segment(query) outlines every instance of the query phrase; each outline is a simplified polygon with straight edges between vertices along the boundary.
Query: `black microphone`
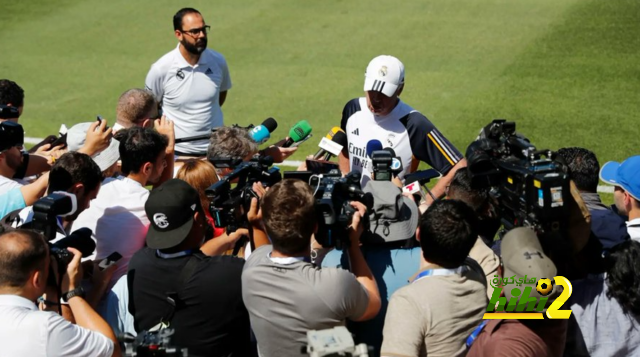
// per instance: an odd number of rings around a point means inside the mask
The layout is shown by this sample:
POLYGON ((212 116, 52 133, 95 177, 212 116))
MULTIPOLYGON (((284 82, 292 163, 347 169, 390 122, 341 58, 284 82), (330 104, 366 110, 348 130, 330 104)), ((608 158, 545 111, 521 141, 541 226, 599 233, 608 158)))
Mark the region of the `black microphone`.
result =
POLYGON ((176 145, 178 143, 190 142, 204 140, 209 140, 211 135, 212 134, 206 134, 202 135, 194 136, 190 137, 176 138, 175 141, 176 145))
POLYGON ((421 185, 428 183, 432 179, 440 176, 439 172, 433 169, 426 169, 428 170, 417 171, 413 173, 405 175, 405 185, 409 184, 417 181, 421 185))
POLYGON ((88 228, 84 227, 75 231, 66 237, 61 239, 51 246, 58 249, 75 248, 81 252, 83 257, 87 257, 93 254, 96 247, 96 242, 92 238, 92 230, 88 228))
MULTIPOLYGON (((318 153, 314 156, 314 159, 318 159, 324 155, 324 161, 329 161, 332 156, 338 156, 340 152, 347 144, 347 138, 345 133, 341 131, 335 133, 329 143, 324 143, 325 146, 319 156, 318 153), (338 144, 333 146, 332 143, 338 144), (334 147, 330 147, 330 145, 334 147)), ((320 143, 321 147, 323 146, 323 142, 320 143)), ((325 141, 325 139, 322 140, 325 141)))

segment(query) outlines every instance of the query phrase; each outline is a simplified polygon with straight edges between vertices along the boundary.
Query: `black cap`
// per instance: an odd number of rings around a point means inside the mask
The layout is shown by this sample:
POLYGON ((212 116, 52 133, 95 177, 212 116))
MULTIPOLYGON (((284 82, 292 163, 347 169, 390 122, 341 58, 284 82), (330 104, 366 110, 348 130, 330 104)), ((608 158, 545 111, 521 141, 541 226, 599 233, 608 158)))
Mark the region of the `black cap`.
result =
POLYGON ((161 186, 151 191, 145 206, 145 211, 150 222, 150 226, 146 238, 147 246, 153 249, 166 249, 174 247, 180 244, 188 235, 193 225, 194 219, 193 220, 194 213, 201 210, 200 198, 197 191, 184 181, 177 179, 171 179, 162 184, 161 186))
POLYGON ((22 146, 24 142, 24 133, 23 129, 21 125, 17 123, 9 121, 5 121, 0 123, 0 152, 5 150, 17 146, 22 146))

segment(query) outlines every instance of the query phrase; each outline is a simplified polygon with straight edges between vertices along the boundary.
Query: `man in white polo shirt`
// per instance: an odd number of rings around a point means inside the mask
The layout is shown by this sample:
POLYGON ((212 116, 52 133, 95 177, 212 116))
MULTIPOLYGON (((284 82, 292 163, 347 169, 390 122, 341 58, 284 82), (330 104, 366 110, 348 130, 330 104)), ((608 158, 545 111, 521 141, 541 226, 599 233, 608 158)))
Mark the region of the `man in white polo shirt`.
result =
MULTIPOLYGON (((211 129, 223 125, 223 116, 221 108, 226 98, 227 92, 231 87, 231 81, 226 60, 222 54, 207 48, 207 34, 210 28, 205 22, 200 12, 192 8, 183 8, 176 13, 173 19, 175 35, 179 42, 177 48, 162 57, 152 65, 145 82, 146 88, 151 91, 162 104, 164 114, 175 122, 175 133, 177 138, 184 138, 209 134, 211 129)), ((176 144, 176 154, 195 155, 206 154, 208 139, 176 144)))

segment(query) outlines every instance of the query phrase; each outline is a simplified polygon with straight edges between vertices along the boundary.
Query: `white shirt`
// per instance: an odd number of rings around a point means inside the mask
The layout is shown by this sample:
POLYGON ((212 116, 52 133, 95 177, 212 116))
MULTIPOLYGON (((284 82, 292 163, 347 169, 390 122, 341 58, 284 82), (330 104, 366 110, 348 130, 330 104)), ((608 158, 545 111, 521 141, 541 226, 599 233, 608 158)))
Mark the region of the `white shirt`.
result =
POLYGON ((640 242, 640 218, 637 218, 630 221, 626 222, 628 231, 630 238, 636 241, 640 242))
POLYGON ((9 178, 0 175, 0 195, 4 194, 15 188, 19 188, 23 186, 23 185, 9 178))
MULTIPOLYGON (((180 53, 178 45, 174 50, 166 54, 153 64, 146 78, 145 85, 147 89, 152 91, 162 104, 163 113, 175 123, 175 138, 182 138, 209 134, 211 129, 223 125, 223 116, 219 101, 220 92, 228 91, 231 87, 231 81, 227 63, 223 55, 210 49, 206 49, 195 66, 191 66, 180 53)), ((207 151, 208 139, 199 141, 176 144, 176 150, 186 153, 203 153, 207 151)))
POLYGON ((100 191, 96 199, 92 200, 89 208, 80 214, 73 224, 73 231, 86 226, 93 231, 92 237, 96 242, 96 249, 94 255, 88 259, 102 260, 114 252, 119 252, 123 256, 117 263, 118 267, 111 280, 111 285, 115 284, 120 277, 126 274, 129 261, 135 252, 144 246, 147 230, 150 223, 145 213, 144 206, 150 192, 138 182, 122 176, 117 178, 109 178, 103 181, 100 191))
POLYGON ((27 356, 31 357, 46 356, 112 356, 114 349, 114 345, 112 341, 100 333, 89 330, 73 324, 53 312, 39 311, 33 302, 16 295, 0 295, 0 352, 0 356, 27 356))

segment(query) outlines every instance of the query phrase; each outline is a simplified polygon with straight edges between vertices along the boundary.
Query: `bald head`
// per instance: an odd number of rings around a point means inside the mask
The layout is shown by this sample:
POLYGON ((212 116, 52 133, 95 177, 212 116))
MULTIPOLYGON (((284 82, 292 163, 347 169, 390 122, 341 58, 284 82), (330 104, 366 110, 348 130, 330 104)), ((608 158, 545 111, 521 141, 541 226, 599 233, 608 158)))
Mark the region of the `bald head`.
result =
POLYGON ((158 115, 158 104, 153 94, 147 90, 134 88, 126 91, 120 96, 117 107, 116 119, 119 124, 127 128, 134 126, 142 126, 145 119, 155 119, 158 115))
POLYGON ((0 287, 5 288, 19 288, 24 286, 28 281, 31 275, 35 270, 42 271, 46 268, 46 259, 48 255, 48 249, 47 244, 42 236, 38 233, 28 230, 18 230, 0 235, 0 287))

